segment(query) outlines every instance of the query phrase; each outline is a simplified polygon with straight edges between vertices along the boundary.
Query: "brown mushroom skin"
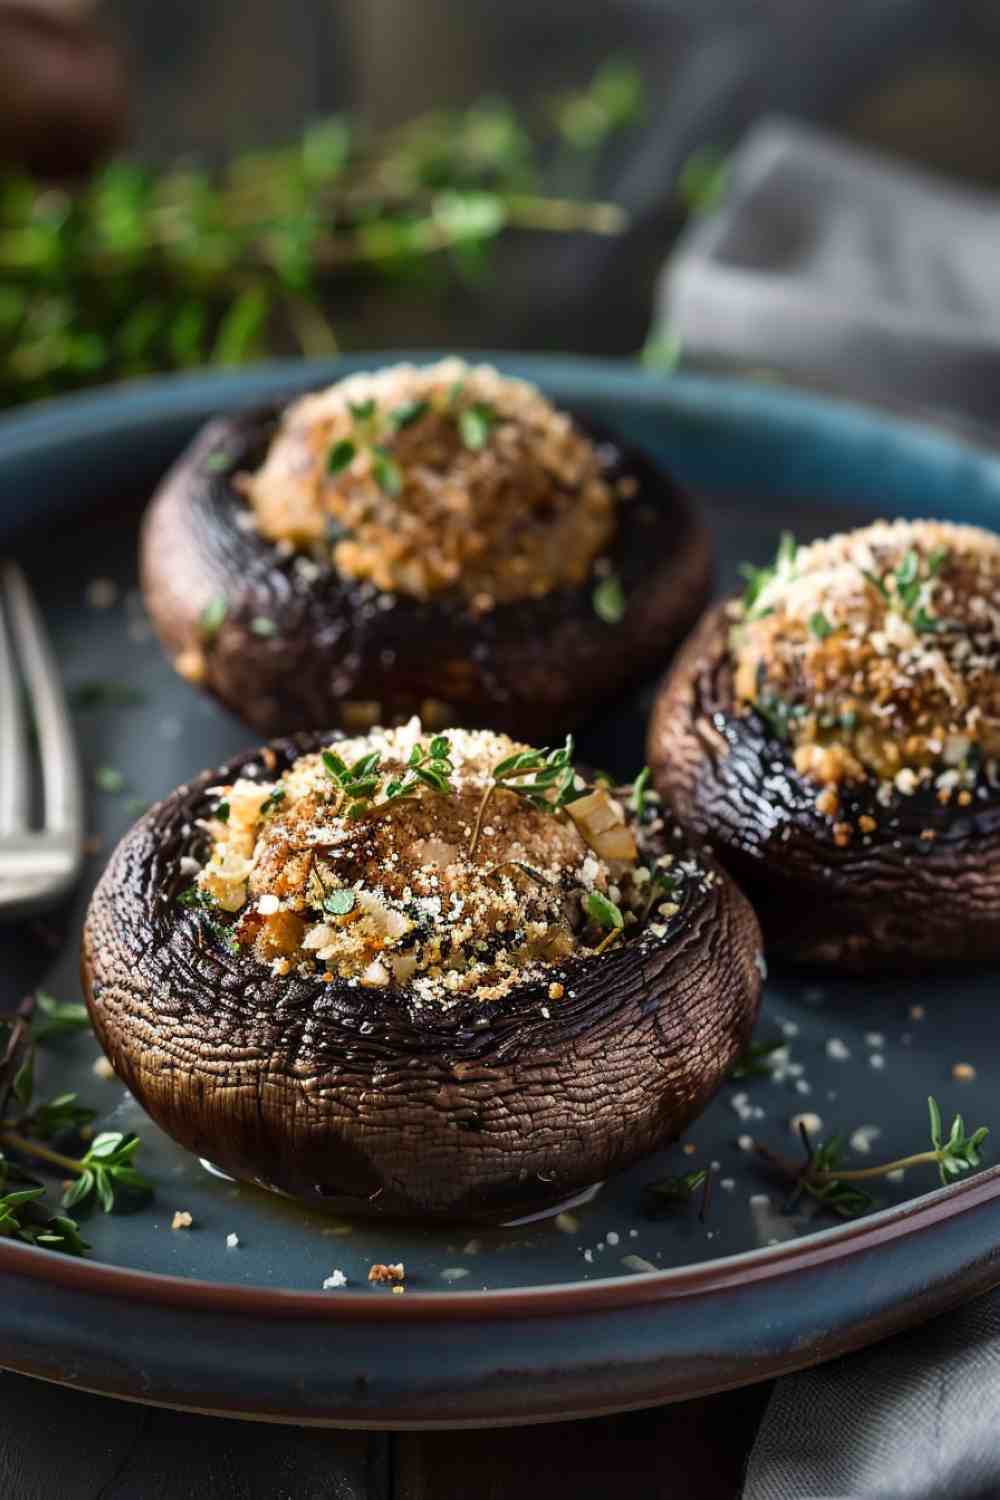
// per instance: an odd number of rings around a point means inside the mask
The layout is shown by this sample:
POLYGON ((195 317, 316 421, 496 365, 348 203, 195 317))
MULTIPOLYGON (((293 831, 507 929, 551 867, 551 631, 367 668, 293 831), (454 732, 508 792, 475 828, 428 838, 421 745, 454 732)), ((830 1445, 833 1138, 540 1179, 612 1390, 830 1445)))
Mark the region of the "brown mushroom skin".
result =
POLYGON ((786 745, 773 737, 757 713, 736 712, 727 637, 726 605, 711 609, 679 655, 659 691, 649 727, 648 758, 659 793, 694 839, 707 841, 753 902, 762 925, 769 955, 856 973, 924 969, 943 962, 995 960, 1000 953, 1000 798, 994 793, 965 807, 941 805, 931 791, 896 797, 888 809, 877 802, 874 785, 845 790, 838 819, 855 826, 864 813, 876 819, 876 830, 865 836, 856 830, 845 848, 835 844, 831 819, 815 811, 819 786, 796 773, 786 745))
POLYGON ((615 699, 663 664, 666 653, 688 632, 707 600, 712 566, 707 530, 682 491, 640 454, 609 451, 607 476, 637 478, 640 492, 620 504, 620 526, 609 560, 624 586, 624 619, 613 625, 600 620, 593 606, 594 578, 584 586, 474 614, 461 598, 382 595, 325 567, 312 582, 303 582, 293 557, 281 557, 272 543, 236 524, 249 509, 231 479, 261 464, 281 412, 274 408, 215 420, 206 427, 165 477, 146 514, 141 541, 141 574, 147 608, 165 649, 176 665, 197 662, 199 683, 264 736, 332 725, 355 729, 403 720, 418 712, 434 728, 428 702, 447 705, 439 720, 499 729, 540 744, 576 725, 599 703, 615 699), (225 621, 209 642, 204 639, 200 618, 207 603, 222 596, 228 604, 225 621), (260 617, 274 623, 274 633, 264 638, 251 627, 260 617))
MULTIPOLYGON (((559 966, 564 998, 548 998, 548 982, 527 984, 498 1003, 461 1002, 450 1009, 415 1008, 407 991, 370 988, 295 976, 281 978, 212 937, 197 914, 177 905, 175 894, 188 883, 177 868, 213 785, 251 772, 257 757, 249 752, 219 771, 207 772, 150 810, 116 848, 93 897, 83 936, 82 983, 95 1030, 117 1073, 156 1122, 182 1145, 236 1177, 340 1210, 462 1222, 501 1222, 549 1207, 677 1137, 707 1103, 748 1040, 758 1008, 761 984, 760 933, 751 907, 721 871, 704 890, 698 882, 661 939, 630 937, 605 953, 559 966)), ((276 742, 277 771, 334 736, 309 735, 276 742)))

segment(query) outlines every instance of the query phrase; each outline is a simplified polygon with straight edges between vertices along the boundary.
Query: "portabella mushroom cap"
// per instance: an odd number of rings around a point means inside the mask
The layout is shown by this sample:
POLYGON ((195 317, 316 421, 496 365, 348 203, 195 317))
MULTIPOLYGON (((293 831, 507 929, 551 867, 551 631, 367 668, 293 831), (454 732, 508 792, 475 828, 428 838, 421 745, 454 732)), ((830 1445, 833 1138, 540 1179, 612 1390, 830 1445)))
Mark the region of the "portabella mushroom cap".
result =
MULTIPOLYGON (((354 1212, 472 1222, 501 1222, 549 1207, 675 1138, 702 1111, 750 1036, 761 992, 760 934, 752 909, 722 871, 696 883, 662 937, 628 938, 603 954, 576 957, 555 968, 566 994, 549 1000, 548 979, 522 984, 500 1001, 417 1006, 408 988, 374 988, 294 975, 282 977, 206 935, 198 914, 177 905, 176 895, 187 883, 179 867, 211 786, 259 771, 259 754, 250 752, 180 788, 144 816, 118 845, 95 892, 84 930, 82 964, 84 991, 98 1037, 118 1074, 154 1120, 183 1146, 238 1178, 354 1212)), ((337 736, 311 734, 275 742, 276 773, 337 736)))
POLYGON ((796 772, 788 748, 755 711, 736 711, 726 604, 712 608, 684 647, 659 690, 648 730, 648 757, 656 789, 694 839, 707 841, 753 902, 762 925, 769 954, 859 973, 922 968, 942 962, 991 960, 1000 955, 1000 795, 993 791, 965 806, 939 803, 931 787, 895 799, 889 810, 877 801, 875 782, 844 788, 838 817, 854 826, 863 815, 873 818, 872 831, 841 846, 834 840, 833 819, 816 811, 818 784, 796 772))
POLYGON ((462 722, 502 729, 539 744, 577 725, 598 704, 622 696, 631 685, 656 670, 693 624, 708 598, 712 560, 707 530, 682 489, 643 455, 607 446, 606 479, 634 478, 640 487, 631 499, 618 503, 619 527, 607 560, 623 586, 624 614, 616 624, 600 619, 592 601, 598 575, 581 588, 558 588, 543 597, 498 604, 486 613, 475 613, 461 597, 382 594, 327 567, 304 571, 257 532, 238 523, 249 511, 232 478, 258 467, 277 428, 282 408, 272 407, 211 421, 162 481, 147 512, 141 538, 141 577, 147 608, 165 649, 178 668, 265 736, 337 723, 356 730, 421 714, 426 723, 462 722), (226 616, 207 640, 202 623, 205 607, 225 599, 226 616))

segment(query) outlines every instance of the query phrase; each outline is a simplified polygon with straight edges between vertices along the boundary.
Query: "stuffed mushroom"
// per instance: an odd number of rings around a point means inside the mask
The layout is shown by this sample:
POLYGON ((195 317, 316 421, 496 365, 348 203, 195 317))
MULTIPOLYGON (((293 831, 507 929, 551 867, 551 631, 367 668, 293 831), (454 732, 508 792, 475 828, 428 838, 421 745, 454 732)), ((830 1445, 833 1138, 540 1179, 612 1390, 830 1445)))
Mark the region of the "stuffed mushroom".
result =
POLYGON ((264 735, 335 725, 355 731, 421 714, 428 726, 465 721, 544 739, 560 733, 655 668, 694 621, 706 601, 710 566, 706 531, 680 488, 642 455, 625 451, 548 402, 535 386, 450 358, 429 366, 399 365, 370 374, 355 374, 288 405, 211 422, 168 475, 150 506, 142 538, 142 576, 149 615, 178 671, 211 692, 264 735))
POLYGON ((552 1206, 677 1136, 704 1107, 748 1039, 758 1006, 762 967, 757 919, 733 883, 661 816, 655 792, 588 783, 572 763, 570 745, 545 753, 486 730, 428 735, 415 723, 353 739, 314 733, 274 742, 180 788, 146 815, 119 844, 93 897, 82 944, 84 988, 97 1034, 117 1072, 153 1118, 181 1144, 239 1179, 354 1212, 496 1223, 552 1206))
POLYGON ((1000 538, 978 527, 901 519, 872 525, 802 547, 786 536, 772 568, 749 570, 745 596, 713 609, 690 640, 662 688, 650 727, 649 756, 657 787, 692 836, 709 841, 755 902, 770 946, 793 958, 860 971, 996 958, 1000 951, 1000 538))

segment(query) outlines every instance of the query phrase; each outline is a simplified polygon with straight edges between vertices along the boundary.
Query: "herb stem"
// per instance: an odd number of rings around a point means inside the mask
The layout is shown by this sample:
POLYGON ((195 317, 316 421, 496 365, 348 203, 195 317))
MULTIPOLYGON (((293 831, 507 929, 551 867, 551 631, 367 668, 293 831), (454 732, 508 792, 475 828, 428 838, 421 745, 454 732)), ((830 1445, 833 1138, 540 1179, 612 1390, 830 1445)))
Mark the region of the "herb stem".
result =
POLYGON ((942 1160, 945 1153, 935 1150, 928 1150, 875 1166, 863 1169, 828 1171, 820 1170, 809 1172, 808 1177, 810 1182, 823 1183, 834 1181, 862 1181, 880 1177, 894 1171, 927 1164, 938 1165, 942 1160))
POLYGON ((0 1127, 0 1145, 5 1145, 14 1150, 31 1156, 79 1176, 85 1170, 79 1161, 63 1154, 41 1143, 28 1139, 10 1127, 10 1122, 1 1122, 0 1127))
POLYGON ((496 788, 497 783, 493 781, 486 788, 479 805, 475 823, 469 847, 468 856, 470 861, 474 858, 482 831, 483 823, 487 807, 496 788))

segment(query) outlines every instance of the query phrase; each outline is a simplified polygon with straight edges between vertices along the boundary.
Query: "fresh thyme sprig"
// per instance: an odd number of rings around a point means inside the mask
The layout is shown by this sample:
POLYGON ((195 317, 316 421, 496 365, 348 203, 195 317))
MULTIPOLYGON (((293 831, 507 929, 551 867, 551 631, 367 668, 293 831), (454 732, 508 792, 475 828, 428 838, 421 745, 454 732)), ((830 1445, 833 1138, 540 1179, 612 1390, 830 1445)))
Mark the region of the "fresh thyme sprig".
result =
POLYGON ((330 355, 342 344, 365 345, 359 313, 371 300, 357 295, 358 281, 396 280, 394 295, 427 296, 429 265, 470 281, 483 276, 491 247, 506 230, 611 235, 622 232, 627 217, 619 206, 585 197, 603 169, 602 151, 640 116, 642 85, 635 67, 611 58, 587 84, 553 105, 539 100, 518 113, 502 99, 458 111, 435 111, 377 135, 342 116, 316 122, 297 140, 270 151, 242 153, 217 172, 201 162, 154 168, 129 160, 115 160, 77 190, 8 173, 0 182, 0 404, 163 369, 246 363, 267 353, 330 355), (578 197, 557 196, 553 189, 567 150, 572 153, 578 197))
POLYGON ((72 1179, 63 1194, 63 1209, 96 1204, 107 1213, 140 1207, 153 1194, 152 1184, 135 1169, 134 1158, 141 1144, 137 1135, 102 1132, 76 1157, 50 1144, 57 1139, 85 1136, 97 1113, 69 1092, 37 1104, 34 1099, 36 1047, 55 1035, 77 1029, 75 1009, 46 995, 23 1004, 15 1018, 5 1023, 8 1038, 0 1059, 0 1235, 73 1254, 83 1254, 88 1248, 75 1221, 64 1214, 51 1215, 44 1203, 45 1188, 19 1164, 24 1159, 51 1167, 72 1179), (31 1019, 40 1011, 46 1019, 34 1034, 31 1019))
POLYGON ((728 1073, 729 1079, 736 1080, 756 1076, 769 1076, 772 1070, 773 1054, 788 1046, 785 1038, 777 1038, 764 1041, 752 1041, 738 1057, 728 1073))
POLYGON ((805 1193, 841 1217, 855 1217, 874 1206, 871 1195, 854 1184, 884 1177, 889 1173, 923 1165, 937 1165, 941 1183, 946 1185, 964 1172, 978 1167, 981 1162, 981 1148, 989 1132, 987 1127, 980 1127, 968 1136, 961 1115, 956 1115, 946 1137, 943 1129, 940 1108, 931 1096, 928 1100, 931 1148, 871 1167, 845 1170, 842 1166, 843 1142, 839 1136, 824 1144, 813 1145, 806 1129, 800 1122, 800 1132, 805 1150, 805 1162, 794 1163, 758 1144, 756 1153, 767 1167, 792 1185, 792 1192, 786 1206, 791 1207, 805 1193))
POLYGON ((710 1184, 711 1168, 699 1168, 678 1176, 669 1176, 647 1184, 642 1188, 640 1198, 640 1209, 645 1216, 654 1220, 667 1217, 679 1206, 690 1202, 699 1188, 704 1191, 702 1217, 707 1206, 707 1190, 710 1184))
POLYGON ((944 622, 936 616, 931 615, 926 608, 927 590, 951 554, 946 546, 940 545, 929 554, 922 574, 920 554, 913 547, 909 548, 896 568, 882 575, 863 570, 863 575, 882 597, 888 608, 893 609, 911 624, 918 634, 932 634, 942 629, 944 622))
POLYGON ((487 807, 495 792, 501 788, 522 797, 538 810, 556 812, 582 794, 575 789, 576 774, 572 762, 574 746, 572 736, 567 735, 564 745, 557 749, 527 750, 515 753, 499 762, 493 769, 491 779, 482 796, 469 845, 469 859, 474 858, 481 835, 487 807))
POLYGON ((748 621, 763 618, 772 611, 768 608, 760 608, 758 602, 766 589, 775 579, 791 578, 794 574, 798 550, 798 544, 793 534, 786 531, 781 534, 778 550, 773 563, 759 568, 747 563, 741 565, 740 572, 746 583, 742 601, 743 618, 748 621))
POLYGON ((594 950, 595 954, 602 953, 620 937, 624 928, 624 918, 619 906, 597 890, 592 890, 587 895, 585 903, 587 914, 596 924, 605 930, 605 935, 594 950))
POLYGON ((341 796, 347 818, 354 820, 380 814, 389 806, 426 788, 441 795, 451 795, 454 791, 451 779, 454 769, 451 759, 451 745, 447 736, 437 735, 432 738, 427 746, 418 741, 412 748, 404 771, 386 780, 387 773, 382 766, 378 751, 368 753, 350 766, 332 748, 321 752, 324 768, 341 796))

